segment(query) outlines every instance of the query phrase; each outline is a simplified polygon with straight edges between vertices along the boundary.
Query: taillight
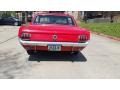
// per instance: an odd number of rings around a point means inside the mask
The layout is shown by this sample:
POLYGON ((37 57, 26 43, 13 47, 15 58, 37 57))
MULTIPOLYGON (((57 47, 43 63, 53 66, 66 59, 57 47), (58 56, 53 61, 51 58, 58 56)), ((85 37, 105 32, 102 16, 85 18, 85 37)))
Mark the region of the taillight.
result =
POLYGON ((86 42, 88 39, 87 35, 79 35, 78 40, 78 42, 86 42))
POLYGON ((21 38, 23 40, 28 40, 26 41, 30 40, 31 34, 29 33, 22 33, 21 38))

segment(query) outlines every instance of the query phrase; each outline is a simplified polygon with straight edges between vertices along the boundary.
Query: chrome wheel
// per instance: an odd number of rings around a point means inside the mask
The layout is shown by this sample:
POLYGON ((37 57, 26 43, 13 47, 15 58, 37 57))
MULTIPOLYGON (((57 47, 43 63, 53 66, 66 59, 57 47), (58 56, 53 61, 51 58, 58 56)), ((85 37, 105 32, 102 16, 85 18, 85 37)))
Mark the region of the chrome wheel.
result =
POLYGON ((18 26, 18 22, 16 22, 15 21, 14 26, 18 26))

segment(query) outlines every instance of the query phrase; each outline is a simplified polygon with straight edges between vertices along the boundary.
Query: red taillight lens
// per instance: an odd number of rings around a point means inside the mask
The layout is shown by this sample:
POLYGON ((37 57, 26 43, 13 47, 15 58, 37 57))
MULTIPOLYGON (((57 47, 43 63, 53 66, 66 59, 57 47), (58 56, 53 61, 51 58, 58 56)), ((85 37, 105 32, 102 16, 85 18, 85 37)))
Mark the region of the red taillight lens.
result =
POLYGON ((30 40, 31 34, 29 33, 22 33, 21 38, 23 40, 30 40))
POLYGON ((86 42, 88 39, 87 35, 79 35, 78 39, 79 41, 77 42, 86 42))

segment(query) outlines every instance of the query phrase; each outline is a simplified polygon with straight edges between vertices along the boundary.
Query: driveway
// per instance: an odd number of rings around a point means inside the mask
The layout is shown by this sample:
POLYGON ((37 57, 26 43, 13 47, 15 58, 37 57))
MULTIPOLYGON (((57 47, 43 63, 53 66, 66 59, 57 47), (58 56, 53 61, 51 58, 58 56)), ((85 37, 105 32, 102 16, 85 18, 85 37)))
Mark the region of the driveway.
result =
POLYGON ((20 44, 19 44, 17 36, 18 28, 20 27, 12 26, 0 26, 0 78, 32 78, 62 78, 66 79, 68 78, 72 79, 77 78, 75 79, 82 78, 109 78, 120 78, 120 42, 104 37, 93 34, 92 35, 91 42, 90 40, 89 44, 82 52, 75 56, 70 54, 56 53, 40 53, 36 55, 29 56, 20 44))

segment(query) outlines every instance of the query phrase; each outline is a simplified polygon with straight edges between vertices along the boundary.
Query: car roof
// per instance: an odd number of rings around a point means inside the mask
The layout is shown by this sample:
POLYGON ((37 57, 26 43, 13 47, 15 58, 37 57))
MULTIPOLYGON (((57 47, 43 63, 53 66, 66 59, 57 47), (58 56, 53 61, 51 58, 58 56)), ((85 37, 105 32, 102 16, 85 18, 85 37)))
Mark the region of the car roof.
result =
POLYGON ((40 15, 44 15, 42 16, 46 15, 50 15, 61 16, 70 16, 71 18, 71 15, 64 13, 37 13, 39 14, 35 14, 35 16, 40 15))

